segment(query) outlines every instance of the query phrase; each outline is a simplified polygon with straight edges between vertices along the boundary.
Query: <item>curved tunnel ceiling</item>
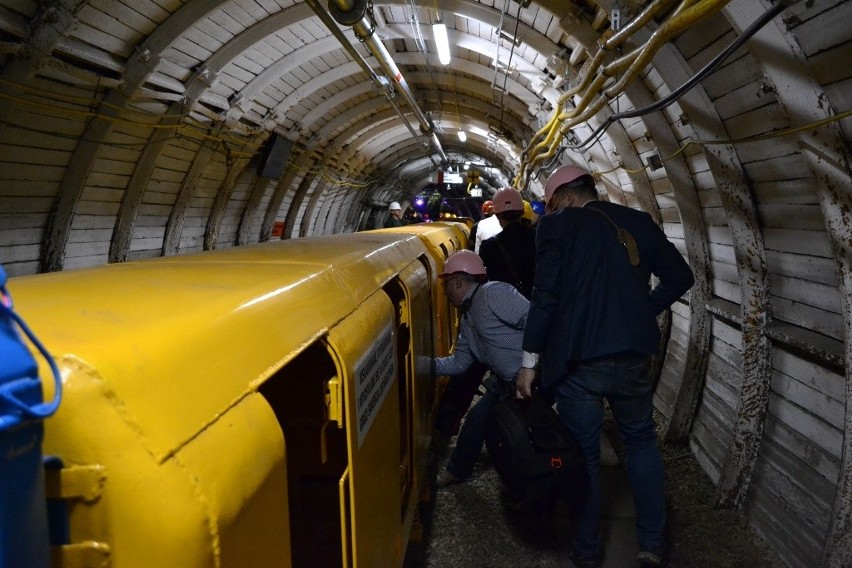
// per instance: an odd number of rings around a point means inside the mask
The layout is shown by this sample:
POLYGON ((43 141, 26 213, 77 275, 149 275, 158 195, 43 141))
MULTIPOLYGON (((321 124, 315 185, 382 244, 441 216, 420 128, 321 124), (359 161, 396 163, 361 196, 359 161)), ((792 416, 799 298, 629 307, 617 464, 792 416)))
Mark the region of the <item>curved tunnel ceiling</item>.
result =
MULTIPOLYGON (((349 119, 367 125, 373 124, 373 114, 389 106, 356 63, 350 61, 340 45, 331 41, 323 24, 305 4, 298 4, 239 31, 232 25, 234 35, 223 44, 219 20, 228 20, 228 10, 213 11, 163 50, 161 61, 169 61, 147 78, 146 86, 176 90, 190 79, 187 69, 200 69, 213 85, 198 97, 201 103, 226 114, 228 120, 273 129, 292 139, 313 137, 339 111, 362 99, 372 101, 360 116, 349 119), (210 53, 202 61, 195 42, 205 42, 210 53), (216 39, 196 36, 211 27, 217 32, 216 39), (269 47, 272 43, 278 50, 278 60, 270 60, 269 47), (180 61, 182 69, 177 74, 174 63, 180 61), (286 46, 299 46, 288 53, 286 46)), ((428 23, 428 10, 422 10, 425 22, 420 26, 429 52, 418 52, 413 40, 414 27, 405 21, 415 12, 408 3, 374 4, 374 14, 379 22, 377 34, 394 49, 392 56, 427 111, 434 116, 437 129, 448 126, 454 136, 461 116, 471 116, 485 133, 491 127, 503 136, 510 132, 514 138, 530 134, 529 123, 534 121, 527 108, 541 99, 511 75, 529 84, 525 76, 542 72, 518 53, 514 55, 518 73, 500 74, 489 64, 495 50, 494 29, 502 14, 496 9, 484 9, 475 2, 454 4, 467 29, 476 28, 482 35, 456 30, 452 32, 455 55, 448 69, 438 64, 428 23), (503 81, 504 91, 492 88, 493 81, 503 81), (498 109, 493 99, 505 101, 498 109), (476 21, 465 9, 484 20, 476 21)), ((363 129, 351 143, 359 146, 353 152, 368 160, 407 129, 399 119, 394 126, 375 136, 363 136, 363 129)), ((486 150, 487 161, 508 166, 507 151, 486 150)), ((392 155, 389 161, 371 164, 375 171, 391 171, 396 164, 392 155)), ((358 46, 368 65, 376 69, 375 59, 358 46)), ((343 31, 354 45, 359 43, 348 28, 343 31)), ((154 95, 143 86, 137 93, 141 97, 154 95)), ((410 110, 402 101, 401 108, 411 122, 410 110)), ((517 152, 523 139, 510 139, 517 152)), ((527 47, 528 52, 543 62, 544 57, 527 47)), ((523 25, 529 36, 540 33, 523 25)))
MULTIPOLYGON (((263 216, 261 227, 241 227, 236 244, 267 239, 273 222, 284 220, 290 236, 354 230, 363 225, 364 213, 334 216, 337 224, 319 223, 317 205, 330 191, 333 208, 371 206, 408 198, 432 180, 443 158, 418 126, 414 111, 349 25, 335 24, 327 8, 365 6, 361 1, 194 0, 187 2, 91 2, 66 0, 41 7, 36 1, 9 2, 0 14, 5 43, 1 90, 8 102, 0 111, 5 124, 22 104, 56 114, 66 129, 59 134, 80 143, 67 146, 69 167, 62 174, 42 256, 43 270, 62 268, 76 213, 94 191, 122 193, 108 260, 127 259, 139 231, 140 206, 148 204, 147 185, 181 153, 193 154, 196 176, 217 177, 224 167, 227 184, 238 184, 239 168, 247 168, 273 132, 293 143, 288 169, 271 196, 250 198, 244 217, 263 216), (126 180, 93 181, 93 176, 126 159, 126 180)), ((541 195, 540 175, 560 163, 575 162, 598 172, 613 198, 652 211, 661 206, 647 189, 661 168, 669 181, 693 182, 675 157, 714 153, 724 162, 738 160, 730 146, 684 145, 697 140, 711 144, 733 137, 723 100, 710 91, 721 78, 712 75, 697 88, 671 94, 694 77, 706 59, 689 60, 695 51, 711 51, 727 63, 743 59, 743 47, 722 53, 760 17, 771 12, 774 44, 749 59, 748 73, 766 75, 765 102, 780 104, 792 121, 770 114, 773 130, 837 117, 833 108, 845 108, 846 98, 811 79, 794 78, 812 92, 806 96, 773 97, 776 81, 783 83, 790 73, 771 62, 771 53, 801 62, 804 37, 796 37, 793 27, 845 2, 734 2, 710 0, 490 2, 397 0, 368 3, 365 14, 435 131, 442 147, 451 148, 450 161, 470 161, 494 166, 490 184, 513 184, 533 198, 541 195), (440 65, 430 24, 440 19, 449 27, 452 62, 440 65), (823 100, 822 112, 798 112, 807 98, 823 100), (671 101, 661 112, 652 109, 669 94, 671 101), (464 145, 455 136, 461 128, 469 135, 464 145)), ((216 193, 204 246, 215 246, 217 228, 232 197, 228 188, 216 193)), ((843 162, 843 151, 830 141, 832 160, 843 162)), ((830 174, 833 185, 845 181, 842 172, 830 174)), ((179 226, 165 231, 177 239, 179 226)))

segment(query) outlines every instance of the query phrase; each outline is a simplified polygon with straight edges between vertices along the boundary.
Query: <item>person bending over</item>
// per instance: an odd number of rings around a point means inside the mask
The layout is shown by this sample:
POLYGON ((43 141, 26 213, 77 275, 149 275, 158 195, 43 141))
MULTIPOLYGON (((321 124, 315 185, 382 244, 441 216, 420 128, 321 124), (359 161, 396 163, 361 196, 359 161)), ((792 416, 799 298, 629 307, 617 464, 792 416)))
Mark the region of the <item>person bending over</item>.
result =
POLYGON ((433 359, 436 375, 460 375, 478 360, 491 369, 491 376, 485 381, 486 391, 467 413, 445 471, 438 477, 438 486, 443 487, 469 478, 484 443, 486 418, 490 410, 498 401, 514 392, 514 381, 521 365, 522 341, 529 303, 512 285, 500 281, 487 282, 485 267, 480 257, 472 251, 463 250, 450 255, 440 276, 448 301, 462 311, 458 339, 451 355, 433 359))

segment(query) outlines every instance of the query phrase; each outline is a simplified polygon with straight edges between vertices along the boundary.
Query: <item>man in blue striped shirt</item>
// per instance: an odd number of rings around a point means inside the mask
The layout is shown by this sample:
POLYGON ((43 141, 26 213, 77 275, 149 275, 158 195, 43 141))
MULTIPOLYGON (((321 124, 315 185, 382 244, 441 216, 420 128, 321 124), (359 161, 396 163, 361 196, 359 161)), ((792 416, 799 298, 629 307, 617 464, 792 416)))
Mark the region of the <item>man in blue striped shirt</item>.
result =
POLYGON ((434 359, 436 375, 456 375, 464 372, 477 360, 491 368, 491 377, 486 382, 486 392, 469 411, 457 439, 455 448, 446 467, 446 473, 440 476, 438 485, 443 486, 464 481, 470 474, 484 442, 486 417, 491 409, 501 398, 514 393, 514 382, 521 365, 523 337, 529 303, 512 285, 497 281, 488 282, 485 267, 480 257, 472 251, 464 250, 453 254, 448 259, 441 277, 448 300, 462 312, 459 336, 451 356, 434 359))

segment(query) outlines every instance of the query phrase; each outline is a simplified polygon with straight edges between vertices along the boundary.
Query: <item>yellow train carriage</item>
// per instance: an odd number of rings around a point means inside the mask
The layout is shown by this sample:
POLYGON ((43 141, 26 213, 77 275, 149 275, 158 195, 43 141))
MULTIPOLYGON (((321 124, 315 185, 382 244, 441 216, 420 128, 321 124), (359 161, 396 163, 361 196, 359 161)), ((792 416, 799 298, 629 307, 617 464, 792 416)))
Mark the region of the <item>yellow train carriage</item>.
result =
MULTIPOLYGON (((469 228, 466 224, 459 222, 440 223, 423 223, 407 225, 400 227, 377 230, 374 232, 415 234, 421 237, 438 266, 439 273, 443 269, 445 259, 455 252, 465 249, 468 241, 469 228)), ((438 355, 442 356, 449 354, 457 333, 458 325, 457 312, 452 309, 445 295, 439 287, 435 287, 433 296, 436 318, 435 327, 437 334, 435 338, 435 343, 438 355)))
POLYGON ((434 385, 427 359, 433 354, 437 263, 431 243, 439 234, 426 238, 413 232, 376 232, 270 243, 204 253, 12 279, 8 284, 18 310, 58 360, 66 393, 57 414, 45 422, 44 454, 59 456, 65 467, 48 475, 48 495, 67 503, 69 540, 53 548, 55 566, 169 567, 334 566, 401 566, 424 477, 434 385))

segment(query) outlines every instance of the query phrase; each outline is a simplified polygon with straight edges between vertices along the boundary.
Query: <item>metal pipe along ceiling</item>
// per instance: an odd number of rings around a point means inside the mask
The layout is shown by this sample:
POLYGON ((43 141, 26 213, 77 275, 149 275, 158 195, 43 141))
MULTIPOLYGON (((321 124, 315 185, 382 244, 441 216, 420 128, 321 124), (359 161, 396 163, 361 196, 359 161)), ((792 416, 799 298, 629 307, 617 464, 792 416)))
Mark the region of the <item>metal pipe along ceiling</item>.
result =
POLYGON ((367 5, 366 0, 329 0, 329 11, 338 23, 352 27, 357 37, 363 42, 378 61, 388 78, 396 83, 399 89, 411 108, 420 125, 421 132, 428 137, 434 149, 440 156, 442 162, 446 163, 448 159, 434 130, 434 126, 430 118, 424 114, 418 105, 411 90, 401 72, 395 63, 382 42, 374 34, 375 28, 367 17, 367 5))
POLYGON ((379 76, 369 65, 351 43, 340 28, 336 24, 334 19, 324 10, 318 0, 304 0, 318 16, 330 31, 338 40, 353 60, 361 67, 378 89, 388 100, 397 114, 415 139, 418 135, 404 115, 399 103, 395 99, 392 88, 387 78, 383 76, 379 76))

